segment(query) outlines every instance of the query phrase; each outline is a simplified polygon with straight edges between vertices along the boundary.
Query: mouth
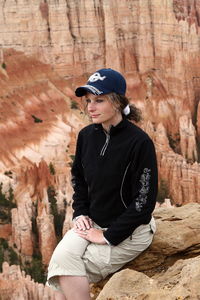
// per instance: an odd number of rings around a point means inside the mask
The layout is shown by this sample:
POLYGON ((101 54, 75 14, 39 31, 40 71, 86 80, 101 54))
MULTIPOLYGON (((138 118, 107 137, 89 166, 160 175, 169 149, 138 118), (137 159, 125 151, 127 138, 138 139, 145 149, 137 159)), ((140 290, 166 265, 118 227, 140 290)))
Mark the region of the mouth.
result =
POLYGON ((100 116, 101 115, 91 115, 91 118, 96 118, 100 116))

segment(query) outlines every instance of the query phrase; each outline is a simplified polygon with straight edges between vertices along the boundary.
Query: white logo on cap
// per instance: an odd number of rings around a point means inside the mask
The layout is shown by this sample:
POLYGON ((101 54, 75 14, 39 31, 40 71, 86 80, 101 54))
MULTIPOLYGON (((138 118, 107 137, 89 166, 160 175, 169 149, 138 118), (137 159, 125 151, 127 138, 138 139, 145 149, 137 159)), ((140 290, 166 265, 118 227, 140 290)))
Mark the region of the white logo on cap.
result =
POLYGON ((103 81, 106 77, 107 76, 103 76, 101 77, 100 73, 97 72, 95 73, 89 77, 88 81, 93 82, 95 82, 99 80, 103 81))

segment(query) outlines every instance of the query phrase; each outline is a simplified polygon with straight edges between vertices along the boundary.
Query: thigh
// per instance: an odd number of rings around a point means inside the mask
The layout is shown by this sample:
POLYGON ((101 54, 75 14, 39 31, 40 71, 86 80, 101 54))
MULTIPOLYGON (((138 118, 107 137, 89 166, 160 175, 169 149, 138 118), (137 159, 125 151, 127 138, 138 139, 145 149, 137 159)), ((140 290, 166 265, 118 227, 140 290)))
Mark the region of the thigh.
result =
POLYGON ((53 256, 57 255, 55 256, 61 255, 61 257, 63 256, 65 252, 67 253, 71 253, 75 256, 77 256, 82 257, 89 243, 88 241, 82 238, 76 233, 75 233, 73 229, 71 229, 65 234, 63 238, 58 244, 54 251, 53 256))
POLYGON ((123 241, 123 242, 116 246, 111 248, 111 251, 110 264, 117 267, 119 264, 119 268, 121 267, 128 262, 134 259, 135 258, 146 249, 148 248, 152 241, 153 237, 153 232, 151 227, 150 224, 146 224, 148 225, 142 225, 137 228, 132 234, 132 235, 123 241))
POLYGON ((117 246, 104 245, 92 244, 88 245, 83 257, 87 272, 91 282, 96 282, 117 271, 127 263, 135 258, 142 252, 151 244, 153 237, 154 232, 152 229, 151 223, 140 226, 134 231, 132 235, 117 246))
POLYGON ((153 216, 149 224, 145 224, 141 225, 134 230, 131 236, 126 239, 121 243, 115 247, 112 247, 111 256, 110 261, 111 265, 116 265, 118 264, 122 266, 135 258, 142 252, 149 247, 149 246, 152 242, 154 234, 156 230, 156 225, 153 216))
POLYGON ((80 237, 75 233, 73 229, 67 232, 63 238, 59 243, 55 249, 51 258, 48 269, 48 273, 47 280, 49 285, 59 290, 59 285, 58 276, 87 276, 84 263, 82 257, 89 243, 89 242, 80 237))
POLYGON ((83 260, 88 277, 90 282, 97 282, 106 277, 108 273, 104 271, 110 263, 111 251, 111 246, 107 244, 103 245, 101 245, 92 243, 90 244, 89 244, 83 256, 83 260))

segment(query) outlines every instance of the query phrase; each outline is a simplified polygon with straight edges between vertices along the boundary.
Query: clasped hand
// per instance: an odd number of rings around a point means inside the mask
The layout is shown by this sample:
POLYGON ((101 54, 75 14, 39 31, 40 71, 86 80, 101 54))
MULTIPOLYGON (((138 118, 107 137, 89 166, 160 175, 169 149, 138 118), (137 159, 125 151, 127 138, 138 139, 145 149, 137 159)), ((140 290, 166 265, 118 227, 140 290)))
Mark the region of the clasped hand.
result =
POLYGON ((93 221, 87 216, 81 216, 76 220, 74 222, 74 231, 81 237, 93 243, 102 244, 106 244, 103 234, 103 231, 99 229, 93 227, 93 221))

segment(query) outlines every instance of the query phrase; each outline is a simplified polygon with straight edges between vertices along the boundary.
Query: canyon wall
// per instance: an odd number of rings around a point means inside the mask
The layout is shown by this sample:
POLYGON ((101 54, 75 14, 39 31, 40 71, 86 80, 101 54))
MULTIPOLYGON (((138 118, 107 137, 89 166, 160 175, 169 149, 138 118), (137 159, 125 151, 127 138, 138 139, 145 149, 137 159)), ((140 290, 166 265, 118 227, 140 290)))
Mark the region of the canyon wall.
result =
POLYGON ((115 0, 43 0, 0 1, 0 181, 3 193, 10 199, 12 189, 14 197, 13 204, 9 214, 6 207, 2 210, 5 218, 0 225, 0 238, 6 240, 21 258, 23 265, 39 253, 44 267, 48 264, 52 251, 63 233, 71 227, 72 201, 72 191, 70 181, 70 169, 74 154, 76 137, 79 129, 88 124, 88 119, 84 116, 79 99, 74 98, 73 90, 79 83, 84 83, 89 74, 98 68, 109 67, 117 69, 125 75, 128 85, 127 95, 136 106, 140 108, 143 114, 143 121, 139 124, 153 139, 156 147, 159 170, 160 198, 170 198, 174 205, 180 206, 189 202, 200 202, 200 76, 199 66, 200 62, 200 0, 131 0, 125 1, 115 0), (59 218, 63 220, 63 224, 58 223, 59 218))
MULTIPOLYGON (((4 57, 6 61, 6 68, 1 67, 0 78, 1 95, 0 100, 0 134, 1 138, 0 149, 0 183, 2 184, 0 194, 0 257, 8 261, 15 259, 15 263, 19 263, 21 268, 33 276, 45 275, 46 268, 55 247, 63 232, 71 228, 71 208, 72 194, 70 170, 75 148, 75 141, 77 133, 81 127, 88 123, 87 119, 79 109, 76 101, 65 81, 52 71, 51 66, 42 63, 32 57, 26 57, 23 53, 10 49, 4 52, 4 57), (8 205, 8 201, 5 197, 11 201, 13 206, 8 205)), ((42 284, 32 284, 22 276, 19 281, 27 283, 23 293, 27 296, 29 289, 39 290, 34 299, 50 299, 42 284)), ((2 279, 1 292, 12 287, 5 285, 6 280, 2 279)), ((18 289, 15 295, 22 297, 18 289)), ((3 268, 3 279, 7 276, 3 268)), ((16 286, 21 286, 16 278, 16 286)))
MULTIPOLYGON (((6 1, 2 0, 0 8, 0 46, 4 48, 12 48, 22 51, 28 55, 33 55, 42 61, 49 64, 65 79, 69 80, 72 87, 84 79, 93 71, 102 67, 113 67, 125 74, 128 82, 128 95, 144 110, 144 115, 154 122, 162 121, 173 143, 180 139, 175 150, 191 162, 199 160, 199 150, 196 145, 200 141, 196 131, 199 125, 198 105, 200 92, 199 55, 199 22, 200 6, 199 1, 164 0, 122 1, 94 0, 76 1, 72 0, 46 1, 6 1)), ((2 62, 6 61, 2 50, 1 57, 2 62)))

